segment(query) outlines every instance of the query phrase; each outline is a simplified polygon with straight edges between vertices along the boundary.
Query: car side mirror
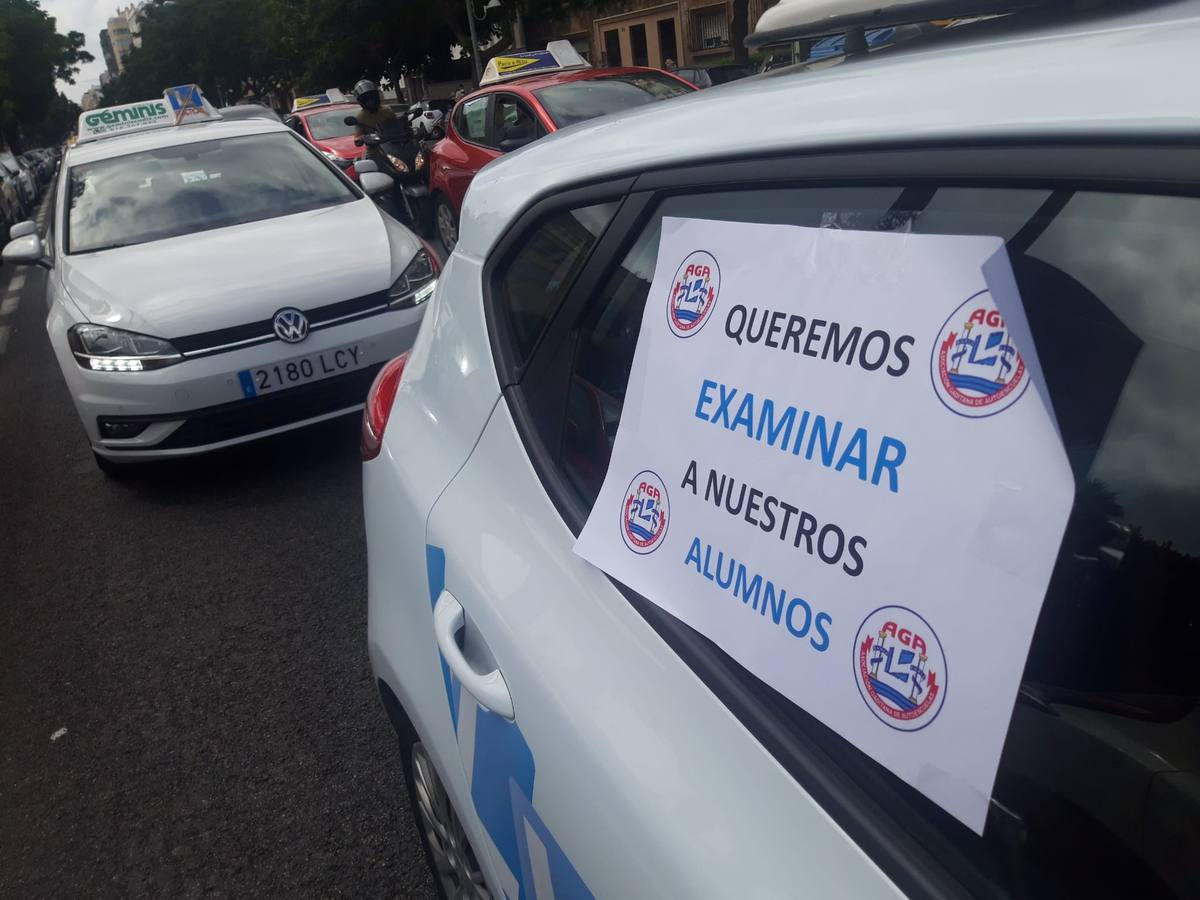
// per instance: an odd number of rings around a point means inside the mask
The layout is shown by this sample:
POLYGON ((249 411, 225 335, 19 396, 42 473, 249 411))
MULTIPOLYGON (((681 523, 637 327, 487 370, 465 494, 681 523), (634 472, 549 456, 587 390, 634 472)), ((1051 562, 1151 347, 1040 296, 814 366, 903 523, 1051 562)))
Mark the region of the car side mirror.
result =
POLYGON ((379 135, 370 133, 368 134, 364 134, 361 138, 361 143, 370 146, 376 146, 381 143, 379 135))
POLYGON ((367 173, 372 173, 380 171, 378 164, 374 160, 366 159, 359 159, 354 162, 354 168, 359 175, 367 173))
POLYGON ((355 127, 359 124, 357 118, 353 116, 346 116, 343 120, 343 124, 350 126, 355 127))
POLYGON ((10 240, 14 240, 32 234, 36 234, 37 228, 35 223, 31 220, 26 220, 13 225, 9 231, 10 240))
POLYGON ((360 173, 360 184, 365 193, 373 197, 389 192, 393 187, 393 178, 379 171, 360 173))
POLYGON ((4 248, 0 257, 4 262, 19 265, 38 265, 48 269, 52 267, 46 258, 44 245, 40 237, 36 233, 27 234, 9 242, 4 248))
POLYGON ((525 137, 507 137, 500 141, 499 148, 503 153, 507 153, 525 146, 533 142, 536 139, 530 135, 525 137))

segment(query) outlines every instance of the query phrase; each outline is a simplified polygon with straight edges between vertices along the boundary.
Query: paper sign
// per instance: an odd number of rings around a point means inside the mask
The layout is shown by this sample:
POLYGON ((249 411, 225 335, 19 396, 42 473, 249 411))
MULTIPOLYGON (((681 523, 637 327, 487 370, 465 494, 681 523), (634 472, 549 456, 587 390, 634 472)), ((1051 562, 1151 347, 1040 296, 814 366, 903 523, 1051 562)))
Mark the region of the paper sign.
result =
POLYGON ((666 218, 609 470, 575 551, 716 642, 737 661, 980 834, 1031 638, 1073 499, 1074 485, 1003 242, 999 237, 896 234, 666 218))

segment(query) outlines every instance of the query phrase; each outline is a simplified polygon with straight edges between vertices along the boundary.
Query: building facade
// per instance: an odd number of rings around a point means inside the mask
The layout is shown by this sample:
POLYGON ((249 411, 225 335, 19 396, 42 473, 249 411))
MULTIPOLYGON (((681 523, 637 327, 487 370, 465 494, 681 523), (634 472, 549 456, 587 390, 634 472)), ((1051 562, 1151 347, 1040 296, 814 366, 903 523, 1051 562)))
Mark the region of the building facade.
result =
POLYGON ((100 43, 106 66, 106 72, 110 78, 115 76, 120 72, 108 28, 101 30, 99 35, 100 43))
POLYGON ((116 65, 117 73, 123 72, 125 60, 133 46, 132 33, 125 16, 118 13, 107 21, 107 31, 116 65))
MULTIPOLYGON (((733 0, 628 0, 609 4, 592 13, 575 13, 569 19, 546 23, 536 29, 527 21, 530 47, 543 46, 548 39, 565 38, 593 65, 634 65, 664 68, 669 60, 680 66, 701 66, 731 60, 734 52, 730 28, 733 12, 733 0)), ((752 30, 767 6, 766 0, 748 0, 748 32, 752 30)))
POLYGON ((144 3, 133 3, 123 8, 119 7, 117 11, 118 15, 124 18, 129 29, 132 47, 138 47, 142 46, 141 27, 145 5, 144 3))

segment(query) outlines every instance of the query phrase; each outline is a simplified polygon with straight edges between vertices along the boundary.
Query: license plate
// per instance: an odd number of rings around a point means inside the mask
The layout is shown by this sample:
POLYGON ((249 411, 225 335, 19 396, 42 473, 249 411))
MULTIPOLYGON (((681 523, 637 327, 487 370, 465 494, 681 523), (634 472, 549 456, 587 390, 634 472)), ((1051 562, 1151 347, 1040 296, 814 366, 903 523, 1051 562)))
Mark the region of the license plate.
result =
POLYGON ((250 369, 240 371, 238 375, 243 394, 248 398, 289 388, 330 377, 362 367, 366 362, 365 347, 355 344, 319 352, 250 369))

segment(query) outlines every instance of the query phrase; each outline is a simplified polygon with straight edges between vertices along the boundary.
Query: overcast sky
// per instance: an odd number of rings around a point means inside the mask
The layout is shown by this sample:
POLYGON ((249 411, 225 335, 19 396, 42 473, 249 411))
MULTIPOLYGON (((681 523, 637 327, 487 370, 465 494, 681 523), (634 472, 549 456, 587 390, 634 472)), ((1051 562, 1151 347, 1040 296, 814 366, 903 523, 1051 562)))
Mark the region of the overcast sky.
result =
POLYGON ((64 34, 71 30, 80 31, 86 36, 86 48, 95 58, 94 62, 83 66, 73 85, 60 82, 58 88, 69 98, 78 102, 83 92, 99 82, 99 78, 105 67, 99 41, 99 33, 106 25, 108 18, 115 13, 118 5, 126 6, 129 0, 41 0, 41 7, 57 20, 57 30, 64 34))

